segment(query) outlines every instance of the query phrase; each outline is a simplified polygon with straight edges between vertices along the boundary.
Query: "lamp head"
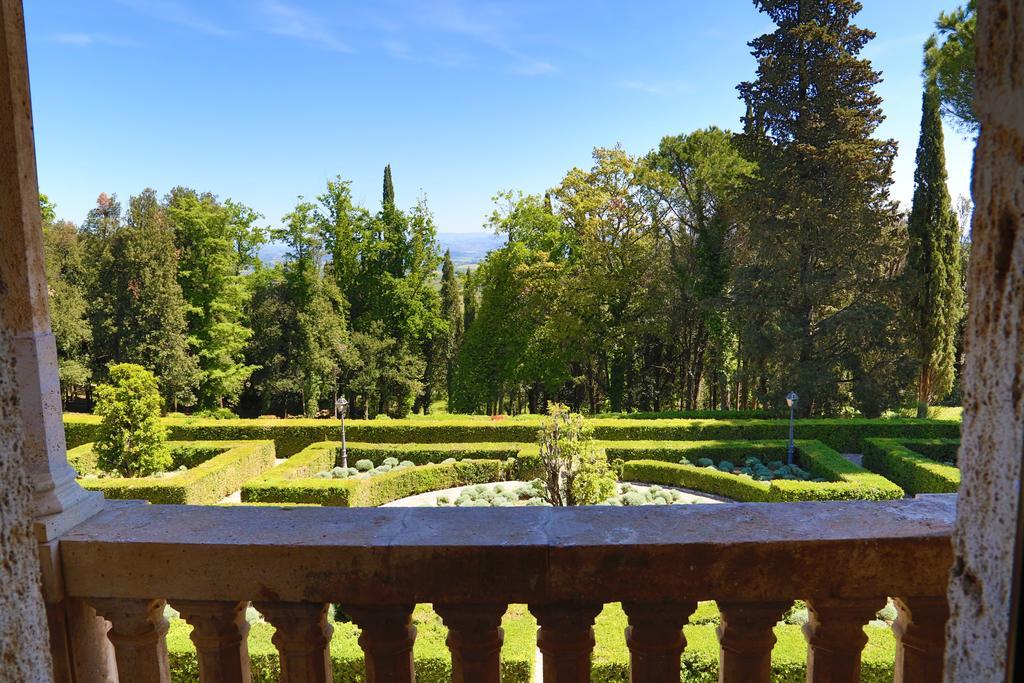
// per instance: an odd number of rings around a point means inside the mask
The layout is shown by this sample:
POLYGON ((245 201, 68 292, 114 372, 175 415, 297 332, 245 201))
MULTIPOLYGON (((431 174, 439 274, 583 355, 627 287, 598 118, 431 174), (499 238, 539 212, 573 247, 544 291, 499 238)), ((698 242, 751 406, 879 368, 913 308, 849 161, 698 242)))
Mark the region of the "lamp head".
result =
POLYGON ((787 406, 792 407, 799 399, 798 395, 792 391, 787 394, 786 398, 787 406))

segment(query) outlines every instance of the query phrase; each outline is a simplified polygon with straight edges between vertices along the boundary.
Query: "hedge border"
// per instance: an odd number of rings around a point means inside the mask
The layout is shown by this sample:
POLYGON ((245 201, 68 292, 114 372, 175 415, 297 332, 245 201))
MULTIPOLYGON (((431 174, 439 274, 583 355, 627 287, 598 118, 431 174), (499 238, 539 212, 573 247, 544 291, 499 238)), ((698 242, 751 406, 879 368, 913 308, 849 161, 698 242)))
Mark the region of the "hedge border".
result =
MULTIPOLYGON (((396 420, 347 420, 346 425, 347 437, 354 442, 393 443, 473 443, 485 442, 534 443, 540 416, 519 417, 496 421, 483 417, 466 416, 432 420, 423 418, 396 420)), ((586 421, 594 430, 594 438, 602 440, 752 440, 785 439, 788 435, 788 421, 780 419, 660 419, 590 418, 586 421)), ((340 422, 336 420, 289 419, 285 420, 244 419, 220 420, 193 418, 163 418, 172 438, 180 440, 274 440, 280 457, 290 457, 311 444, 340 438, 340 422)), ((861 452, 864 438, 959 438, 960 422, 955 420, 837 418, 799 420, 796 424, 797 436, 805 440, 818 440, 841 452, 861 452)), ((72 446, 95 440, 100 418, 92 415, 66 413, 64 420, 68 444, 72 446)))
MULTIPOLYGON (((255 441, 187 441, 184 445, 221 448, 225 451, 170 478, 145 477, 135 478, 78 479, 83 488, 101 491, 107 499, 141 499, 160 504, 207 504, 216 503, 242 486, 244 482, 272 468, 276 461, 274 442, 269 440, 255 441)), ((81 460, 92 447, 90 443, 72 449, 68 454, 69 460, 81 460)))
MULTIPOLYGON (((313 444, 272 470, 243 484, 241 492, 242 503, 312 503, 328 506, 351 507, 373 507, 421 493, 460 486, 504 480, 520 469, 514 459, 465 459, 452 463, 429 463, 391 471, 364 478, 329 479, 312 476, 335 466, 340 442, 321 442, 313 444)), ((418 449, 400 447, 363 449, 364 444, 354 444, 349 450, 350 462, 353 452, 387 453, 401 455, 411 452, 445 454, 448 458, 457 453, 481 453, 488 449, 476 449, 477 444, 464 444, 470 448, 418 449)), ((496 453, 511 452, 504 449, 489 449, 496 453)))
MULTIPOLYGON (((662 459, 629 459, 623 465, 622 480, 678 486, 725 497, 741 502, 784 502, 830 500, 884 500, 904 498, 904 490, 884 477, 856 465, 823 443, 813 440, 795 441, 796 460, 803 468, 828 482, 813 482, 789 480, 760 481, 723 472, 710 468, 666 462, 669 453, 689 457, 697 453, 718 462, 728 457, 740 461, 742 457, 758 451, 785 452, 786 441, 740 442, 676 442, 674 450, 666 444, 659 444, 651 451, 662 452, 662 459)), ((607 442, 605 448, 610 458, 616 457, 617 447, 607 442)), ((628 450, 638 453, 644 450, 631 443, 628 450)))
POLYGON ((960 470, 956 467, 943 464, 915 449, 922 447, 949 448, 959 446, 960 441, 952 439, 892 439, 870 438, 865 440, 863 463, 866 468, 888 478, 903 487, 910 496, 925 493, 956 493, 959 489, 961 478, 960 470))

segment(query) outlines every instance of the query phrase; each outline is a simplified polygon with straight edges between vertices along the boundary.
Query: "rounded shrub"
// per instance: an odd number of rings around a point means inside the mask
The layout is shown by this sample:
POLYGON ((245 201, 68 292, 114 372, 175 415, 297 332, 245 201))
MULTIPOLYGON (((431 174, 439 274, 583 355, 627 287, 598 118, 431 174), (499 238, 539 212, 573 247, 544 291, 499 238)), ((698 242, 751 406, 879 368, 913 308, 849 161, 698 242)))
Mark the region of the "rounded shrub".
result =
POLYGON ((95 413, 101 417, 98 436, 94 446, 98 467, 103 470, 117 472, 126 477, 136 477, 149 475, 166 470, 171 464, 171 454, 166 444, 167 430, 159 421, 162 403, 156 378, 150 371, 139 365, 124 363, 111 365, 109 369, 109 382, 95 387, 96 402, 95 413))
POLYGON ((356 470, 360 472, 368 472, 374 469, 374 465, 372 461, 367 459, 361 459, 356 462, 355 465, 356 470))

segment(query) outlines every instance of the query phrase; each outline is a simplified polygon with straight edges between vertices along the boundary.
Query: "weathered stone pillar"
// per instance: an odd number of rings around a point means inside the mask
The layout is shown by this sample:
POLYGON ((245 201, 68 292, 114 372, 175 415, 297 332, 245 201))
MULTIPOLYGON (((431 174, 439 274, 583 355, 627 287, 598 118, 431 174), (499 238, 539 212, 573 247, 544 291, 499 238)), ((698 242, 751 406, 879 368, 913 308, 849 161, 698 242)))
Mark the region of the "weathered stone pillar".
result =
POLYGON ((278 650, 281 670, 280 683, 329 683, 333 678, 329 649, 333 629, 328 620, 328 604, 310 603, 257 602, 254 607, 276 628, 272 641, 278 650))
POLYGON ((504 633, 501 627, 501 620, 507 608, 506 604, 480 605, 446 605, 436 604, 432 607, 438 613, 449 630, 446 642, 452 655, 452 683, 500 683, 500 655, 504 633))
POLYGON ((200 679, 201 683, 228 681, 242 683, 248 683, 251 679, 251 667, 247 644, 249 626, 245 614, 249 602, 197 601, 174 601, 172 605, 193 628, 191 638, 197 649, 200 679))
POLYGON ((680 659, 686 643, 682 628, 696 608, 696 602, 677 603, 667 601, 656 603, 622 603, 629 623, 625 630, 625 639, 630 652, 630 680, 637 682, 678 682, 680 675, 680 659))
POLYGON ((718 601, 721 619, 717 632, 720 644, 720 657, 719 680, 723 683, 760 681, 765 682, 770 681, 771 665, 771 655, 776 639, 773 629, 792 603, 781 602, 761 603, 739 603, 718 601))
POLYGON ((861 653, 868 640, 864 627, 886 603, 884 598, 861 600, 846 600, 824 599, 808 601, 809 620, 803 629, 808 642, 807 680, 816 683, 858 683, 860 679, 861 653))
POLYGON ((357 605, 343 605, 342 610, 362 629, 358 642, 364 652, 367 683, 414 683, 415 679, 413 656, 413 647, 416 636, 416 628, 410 623, 415 604, 373 606, 357 605))
POLYGON ((537 642, 543 661, 543 680, 547 683, 587 683, 590 679, 590 667, 591 655, 595 640, 592 626, 596 617, 602 609, 602 605, 562 603, 558 604, 530 605, 529 608, 539 623, 537 642))
POLYGON ((1022 458, 1024 451, 1024 71, 1024 4, 1017 0, 979 0, 976 48, 975 110, 981 126, 975 155, 972 190, 974 204, 968 295, 969 314, 965 343, 963 439, 958 461, 962 476, 954 537, 954 561, 948 595, 951 614, 947 630, 945 681, 994 681, 1006 678, 1015 543, 1019 525, 1022 458))
MULTIPOLYGON (((48 646, 47 627, 39 577, 39 563, 32 526, 31 502, 32 490, 23 462, 22 425, 11 343, 11 335, 0 309, 0 483, 0 544, 3 560, 0 564, 0 661, 11 680, 49 680, 53 674, 48 646)), ((4 274, 0 272, 0 297, 6 297, 4 274)), ((0 169, 5 184, 8 180, 4 169, 0 169)))
POLYGON ((169 663, 165 636, 168 629, 168 623, 163 614, 166 603, 162 600, 104 598, 89 600, 97 612, 112 624, 107 635, 113 644, 117 663, 117 680, 123 682, 170 683, 169 663))
POLYGON ((895 664, 895 680, 899 683, 937 683, 942 680, 943 674, 945 639, 945 629, 949 614, 947 599, 943 596, 930 598, 898 598, 894 600, 899 616, 892 626, 897 639, 897 648, 895 664))

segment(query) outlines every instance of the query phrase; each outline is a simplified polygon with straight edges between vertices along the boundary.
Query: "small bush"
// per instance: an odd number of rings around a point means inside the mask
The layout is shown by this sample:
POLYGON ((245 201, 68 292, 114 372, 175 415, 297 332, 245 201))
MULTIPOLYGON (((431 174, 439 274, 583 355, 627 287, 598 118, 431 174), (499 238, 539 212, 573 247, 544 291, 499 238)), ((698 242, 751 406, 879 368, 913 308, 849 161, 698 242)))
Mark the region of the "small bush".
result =
POLYGON ((166 445, 167 431, 159 419, 162 402, 156 378, 142 366, 126 363, 111 365, 109 369, 109 383, 97 386, 95 413, 102 418, 95 446, 98 466, 104 471, 115 471, 126 477, 141 477, 166 470, 172 462, 166 445))

